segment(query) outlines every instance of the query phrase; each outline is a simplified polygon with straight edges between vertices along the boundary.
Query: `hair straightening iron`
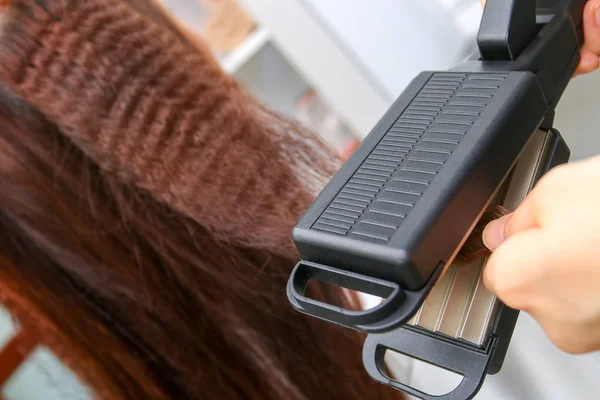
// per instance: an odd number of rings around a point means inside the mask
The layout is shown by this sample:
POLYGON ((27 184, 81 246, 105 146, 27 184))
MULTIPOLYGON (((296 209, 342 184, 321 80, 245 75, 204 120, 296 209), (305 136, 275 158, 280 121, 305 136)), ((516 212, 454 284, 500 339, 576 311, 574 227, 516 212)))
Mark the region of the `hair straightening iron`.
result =
POLYGON ((544 173, 558 164, 568 162, 570 153, 559 132, 552 128, 555 108, 578 64, 583 37, 583 10, 586 0, 487 0, 477 40, 479 56, 445 72, 423 72, 414 79, 306 211, 294 229, 293 239, 302 257, 290 276, 286 295, 297 311, 346 327, 369 333, 363 349, 363 365, 374 380, 423 399, 471 399, 479 390, 487 374, 495 374, 501 369, 519 313, 505 306, 483 286, 482 277, 486 256, 465 264, 454 260, 490 203, 514 210, 544 173), (434 397, 393 379, 386 373, 384 357, 389 349, 461 375, 463 379, 452 392, 434 397), (312 279, 383 298, 381 304, 367 310, 352 311, 311 299, 305 290, 312 279))

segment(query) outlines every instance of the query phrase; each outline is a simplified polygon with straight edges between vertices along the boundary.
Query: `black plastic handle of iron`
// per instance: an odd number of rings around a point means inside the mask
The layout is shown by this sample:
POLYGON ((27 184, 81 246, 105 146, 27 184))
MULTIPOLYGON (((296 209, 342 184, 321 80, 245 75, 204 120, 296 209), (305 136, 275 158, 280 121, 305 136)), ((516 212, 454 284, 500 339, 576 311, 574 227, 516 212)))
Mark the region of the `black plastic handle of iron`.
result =
MULTIPOLYGON (((566 1, 556 0, 522 0, 514 1, 496 0, 488 0, 482 18, 481 28, 478 34, 478 45, 481 53, 482 59, 490 61, 496 60, 500 61, 515 60, 519 55, 533 40, 537 34, 540 27, 536 17, 542 14, 553 14, 557 12, 558 18, 565 18, 559 10, 566 10, 577 35, 579 45, 583 44, 583 31, 578 27, 582 27, 583 18, 583 9, 587 0, 570 0, 566 1)), ((550 19, 546 16, 545 20, 550 19)))
POLYGON ((580 49, 583 44, 583 12, 587 0, 554 0, 554 16, 546 23, 541 26, 535 22, 538 12, 547 11, 550 1, 540 1, 542 9, 536 8, 536 0, 487 0, 477 39, 482 59, 456 67, 462 72, 474 68, 479 71, 485 70, 496 71, 527 71, 535 73, 538 77, 549 105, 554 108, 562 95, 580 60, 580 49))
POLYGON ((363 347, 363 363, 370 376, 378 382, 414 396, 426 400, 465 400, 472 399, 477 393, 482 385, 491 359, 490 355, 494 350, 497 343, 497 338, 492 338, 491 343, 483 350, 428 334, 427 332, 410 329, 403 329, 389 333, 368 336, 363 347), (456 388, 447 394, 437 395, 428 394, 387 376, 385 372, 384 358, 387 351, 394 351, 462 375, 463 379, 456 388))
POLYGON ((418 309, 422 303, 422 299, 428 295, 443 270, 443 265, 439 265, 435 272, 433 277, 426 286, 416 291, 405 291, 398 284, 310 262, 302 261, 295 266, 287 285, 287 295, 293 307, 300 312, 338 325, 368 333, 389 331, 398 327, 407 322, 418 309), (312 299, 305 295, 308 282, 313 279, 319 281, 344 287, 348 289, 377 296, 385 299, 382 303, 372 309, 360 311, 349 310, 312 299))

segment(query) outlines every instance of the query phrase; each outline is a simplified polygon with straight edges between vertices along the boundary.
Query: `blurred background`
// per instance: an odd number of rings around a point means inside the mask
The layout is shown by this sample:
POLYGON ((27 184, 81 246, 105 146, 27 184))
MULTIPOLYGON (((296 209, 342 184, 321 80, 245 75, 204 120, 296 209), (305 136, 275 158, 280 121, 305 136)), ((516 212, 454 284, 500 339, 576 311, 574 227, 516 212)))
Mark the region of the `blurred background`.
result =
MULTIPOLYGON (((157 0, 193 34, 206 41, 224 69, 249 89, 255 96, 274 109, 306 124, 318 132, 343 155, 349 155, 413 78, 423 70, 447 69, 461 62, 476 48, 475 40, 482 12, 479 0, 194 0, 157 0)), ((600 83, 600 72, 575 79, 568 89, 557 111, 556 125, 565 137, 572 151, 572 161, 600 153, 600 98, 597 94, 600 83)), ((8 381, 1 394, 7 400, 37 400, 90 399, 89 394, 48 349, 39 348, 8 381)), ((15 330, 9 315, 0 308, 0 348, 9 341, 15 330)))
POLYGON ((424 69, 450 67, 466 57, 472 46, 481 15, 479 0, 441 0, 419 1, 376 0, 372 1, 346 0, 159 0, 185 26, 207 42, 214 53, 221 61, 223 68, 242 82, 258 97, 273 108, 305 123, 320 133, 343 154, 350 152, 366 135, 413 77, 424 69))
MULTIPOLYGON (((476 47, 475 41, 482 13, 479 0, 429 0, 425 1, 395 0, 158 0, 189 29, 207 42, 226 70, 249 88, 255 95, 273 108, 307 124, 321 134, 343 154, 347 154, 364 138, 410 81, 421 71, 451 68, 464 60, 476 47)), ((600 73, 574 79, 557 109, 556 126, 565 136, 572 151, 572 159, 576 160, 600 153, 600 135, 593 134, 600 121, 597 111, 600 103, 596 88, 600 88, 600 73)))

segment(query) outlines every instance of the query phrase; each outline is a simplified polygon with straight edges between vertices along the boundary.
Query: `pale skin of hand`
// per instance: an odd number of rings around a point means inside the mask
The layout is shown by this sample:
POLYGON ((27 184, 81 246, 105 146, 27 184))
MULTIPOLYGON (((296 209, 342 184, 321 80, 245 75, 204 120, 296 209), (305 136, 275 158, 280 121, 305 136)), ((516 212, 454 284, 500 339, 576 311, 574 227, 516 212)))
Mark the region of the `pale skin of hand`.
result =
MULTIPOLYGON (((510 307, 525 311, 534 317, 554 344, 565 352, 577 354, 600 350, 600 207, 600 155, 586 160, 556 167, 542 178, 515 212, 490 223, 483 233, 484 243, 492 252, 484 271, 484 282, 487 288, 510 307)), ((584 19, 585 43, 581 51, 581 61, 575 74, 585 74, 598 69, 600 50, 600 0, 590 0, 586 5, 584 19)))

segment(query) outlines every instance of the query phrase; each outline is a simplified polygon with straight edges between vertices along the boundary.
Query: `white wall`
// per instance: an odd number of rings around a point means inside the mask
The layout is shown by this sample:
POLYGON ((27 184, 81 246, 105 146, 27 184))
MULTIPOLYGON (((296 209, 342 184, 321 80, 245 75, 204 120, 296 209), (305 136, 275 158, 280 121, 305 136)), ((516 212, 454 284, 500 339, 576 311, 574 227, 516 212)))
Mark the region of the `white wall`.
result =
POLYGON ((298 72, 289 63, 286 58, 282 56, 278 50, 270 41, 258 54, 251 59, 236 72, 236 76, 253 94, 261 99, 276 111, 291 117, 294 116, 296 109, 296 102, 299 96, 310 88, 308 84, 298 72))
POLYGON ((392 101, 399 95, 411 79, 423 70, 432 69, 447 69, 457 64, 465 56, 464 47, 468 41, 472 39, 480 20, 478 13, 469 12, 473 2, 478 7, 478 0, 429 0, 425 1, 405 0, 304 0, 305 5, 321 23, 334 33, 340 44, 364 69, 366 74, 379 89, 392 101), (457 25, 460 21, 468 29, 462 29, 457 25))
POLYGON ((563 135, 572 152, 571 160, 578 160, 600 154, 600 70, 593 73, 575 78, 570 83, 558 106, 555 125, 563 135))

